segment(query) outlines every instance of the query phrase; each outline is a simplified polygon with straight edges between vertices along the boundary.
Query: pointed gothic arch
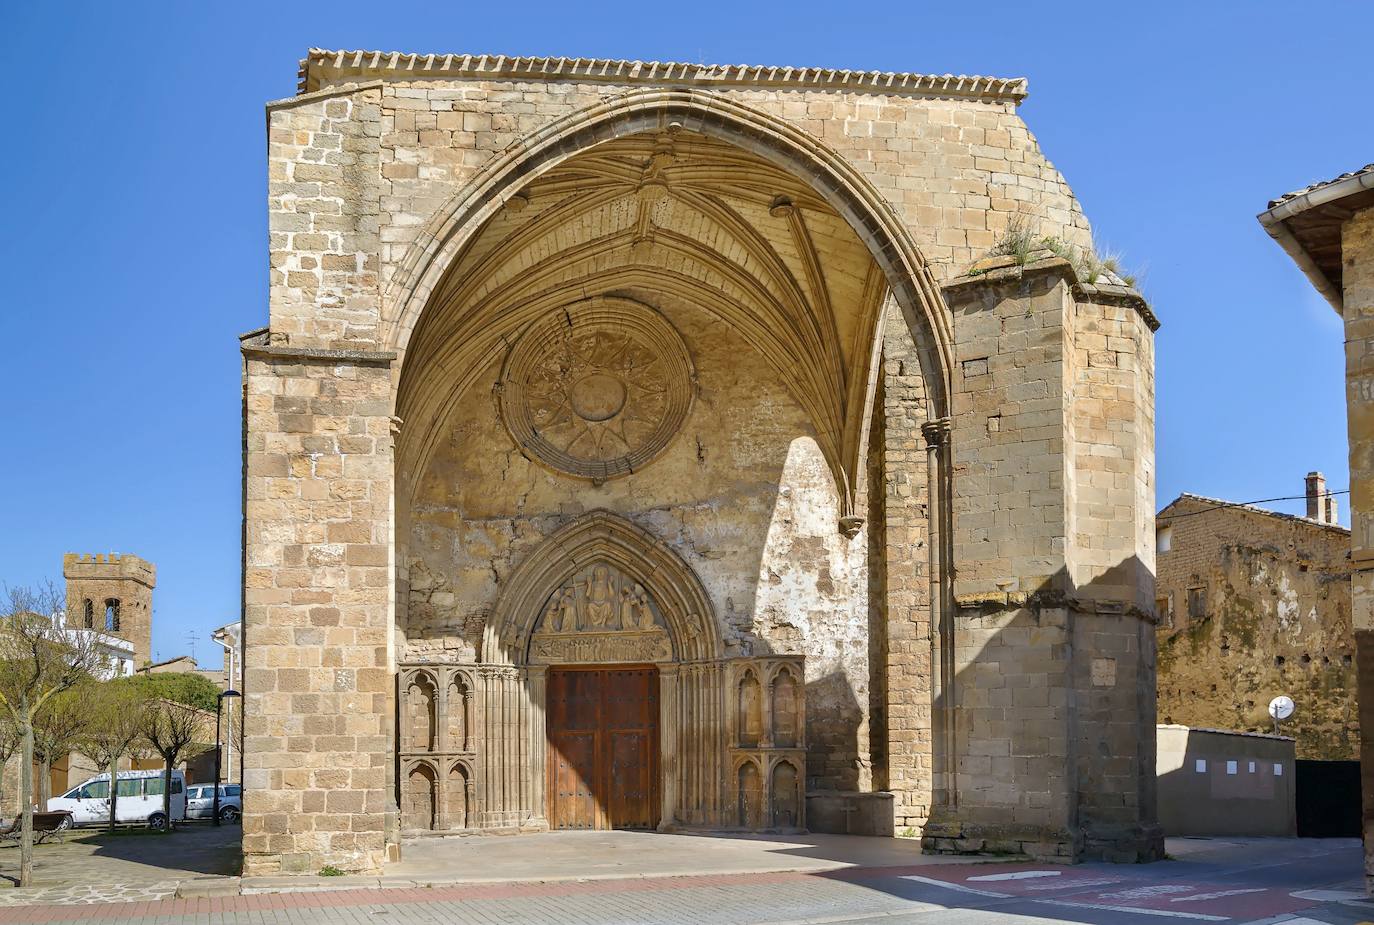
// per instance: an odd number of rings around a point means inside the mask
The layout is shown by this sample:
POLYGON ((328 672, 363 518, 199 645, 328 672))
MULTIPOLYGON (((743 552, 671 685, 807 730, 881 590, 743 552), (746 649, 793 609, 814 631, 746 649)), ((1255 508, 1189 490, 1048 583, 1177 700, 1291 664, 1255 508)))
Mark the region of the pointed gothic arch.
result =
POLYGON ((646 588, 657 605, 672 647, 672 661, 680 662, 722 658, 723 645, 711 605, 702 582, 688 564, 664 542, 624 518, 606 510, 593 510, 555 531, 517 567, 485 626, 481 661, 491 664, 523 665, 527 662, 530 639, 552 596, 578 572, 597 563, 605 563, 646 588))
MULTIPOLYGON (((824 438, 820 440, 839 492, 846 533, 863 516, 854 508, 866 477, 864 462, 870 418, 865 412, 874 395, 886 290, 900 309, 913 335, 930 420, 948 416, 954 348, 952 319, 938 287, 903 218, 860 170, 829 146, 781 118, 701 89, 636 89, 569 114, 533 132, 486 164, 435 215, 414 241, 383 292, 387 328, 385 346, 396 351, 394 413, 409 423, 398 440, 398 457, 424 463, 440 433, 432 419, 450 402, 424 368, 437 362, 446 372, 445 388, 454 393, 469 384, 467 378, 497 355, 518 328, 514 315, 536 313, 530 299, 521 299, 499 326, 484 317, 475 322, 477 333, 458 337, 463 356, 432 360, 412 337, 444 288, 445 276, 480 237, 488 222, 537 178, 611 141, 674 131, 692 133, 726 143, 760 159, 805 185, 807 197, 828 207, 847 224, 873 261, 874 296, 865 301, 855 336, 856 356, 845 387, 811 385, 798 392, 824 438), (824 396, 837 396, 838 408, 828 407, 824 396)), ((597 292, 613 289, 611 280, 601 280, 597 292)), ((837 337, 831 323, 822 340, 837 337)), ((791 202, 780 207, 792 213, 791 202)))
POLYGON ((388 345, 403 355, 425 305, 451 262, 483 224, 533 177, 602 142, 637 134, 663 131, 671 125, 728 142, 757 155, 804 181, 856 230, 880 268, 915 334, 935 416, 947 415, 954 346, 952 322, 930 269, 906 226, 875 186, 840 153, 784 120, 720 95, 693 88, 632 90, 550 122, 482 167, 461 192, 444 205, 420 235, 383 295, 386 302, 395 306, 388 345))

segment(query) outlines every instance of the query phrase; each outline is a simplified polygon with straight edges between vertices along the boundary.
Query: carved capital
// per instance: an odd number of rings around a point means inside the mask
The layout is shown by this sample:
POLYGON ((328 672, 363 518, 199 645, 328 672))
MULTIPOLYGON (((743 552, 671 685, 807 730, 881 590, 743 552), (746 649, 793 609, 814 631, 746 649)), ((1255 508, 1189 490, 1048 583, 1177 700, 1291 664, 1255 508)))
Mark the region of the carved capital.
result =
POLYGON ((952 428, 952 420, 947 417, 942 417, 924 423, 921 428, 923 437, 929 447, 941 448, 948 445, 952 428))
POLYGON ((855 515, 846 515, 839 518, 839 527, 840 531, 846 538, 853 539, 861 530, 865 522, 865 518, 855 515))

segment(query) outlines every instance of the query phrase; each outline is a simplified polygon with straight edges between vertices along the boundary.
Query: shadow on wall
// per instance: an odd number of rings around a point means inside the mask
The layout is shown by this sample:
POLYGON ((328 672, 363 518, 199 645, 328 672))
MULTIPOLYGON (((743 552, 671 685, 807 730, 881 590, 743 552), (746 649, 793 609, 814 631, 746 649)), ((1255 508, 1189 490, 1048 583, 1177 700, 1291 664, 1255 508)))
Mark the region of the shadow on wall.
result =
POLYGON ((1293 738, 1260 734, 1198 729, 1174 725, 1158 726, 1158 777, 1160 822, 1167 836, 1293 836, 1297 834, 1295 799, 1296 790, 1295 745, 1293 738))
POLYGON ((1033 591, 961 596, 941 629, 942 644, 955 643, 953 680, 938 686, 933 696, 933 752, 936 797, 924 840, 927 848, 955 852, 1010 852, 1055 859, 1097 858, 1125 862, 1153 861, 1163 857, 1163 840, 1156 819, 1155 752, 1155 643, 1153 614, 1137 601, 1147 600, 1152 578, 1147 566, 1133 555, 1085 586, 1075 587, 1063 568, 1033 591))

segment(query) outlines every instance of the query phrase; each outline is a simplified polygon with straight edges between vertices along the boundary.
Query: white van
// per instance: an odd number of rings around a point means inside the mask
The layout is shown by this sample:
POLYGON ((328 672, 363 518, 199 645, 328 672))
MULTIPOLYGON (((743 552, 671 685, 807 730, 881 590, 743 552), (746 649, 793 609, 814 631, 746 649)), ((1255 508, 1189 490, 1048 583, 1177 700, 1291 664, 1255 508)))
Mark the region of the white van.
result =
MULTIPOLYGON (((121 771, 117 778, 116 821, 120 823, 146 823, 153 828, 161 828, 164 823, 163 792, 163 770, 158 770, 121 771)), ((71 811, 74 825, 97 825, 109 822, 109 774, 103 774, 90 779, 61 796, 50 799, 47 805, 49 811, 71 811)), ((172 770, 170 809, 173 822, 185 820, 186 808, 186 787, 184 773, 179 770, 172 770)))

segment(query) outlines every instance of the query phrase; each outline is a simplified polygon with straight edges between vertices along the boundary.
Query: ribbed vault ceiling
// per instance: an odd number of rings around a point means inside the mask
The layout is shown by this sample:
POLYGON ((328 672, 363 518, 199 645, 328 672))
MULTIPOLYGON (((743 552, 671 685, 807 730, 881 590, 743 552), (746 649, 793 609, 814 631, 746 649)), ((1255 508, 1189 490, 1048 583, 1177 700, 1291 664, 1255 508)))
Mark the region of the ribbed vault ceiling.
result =
POLYGON ((530 183, 485 225, 454 261, 425 310, 405 357, 397 408, 405 424, 398 452, 402 471, 422 471, 448 408, 532 320, 581 300, 633 288, 670 294, 707 310, 734 327, 772 366, 810 417, 847 507, 857 472, 866 396, 886 281, 865 248, 846 223, 805 184, 747 152, 700 135, 679 133, 618 139, 575 156, 530 183))

